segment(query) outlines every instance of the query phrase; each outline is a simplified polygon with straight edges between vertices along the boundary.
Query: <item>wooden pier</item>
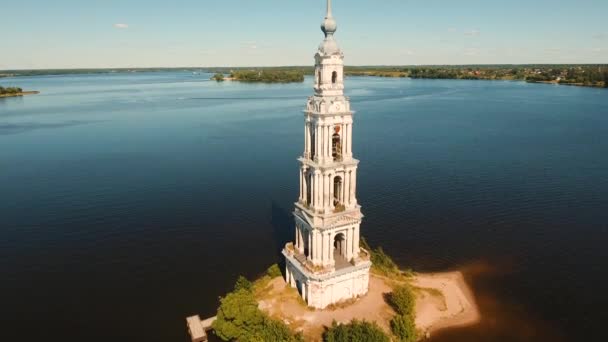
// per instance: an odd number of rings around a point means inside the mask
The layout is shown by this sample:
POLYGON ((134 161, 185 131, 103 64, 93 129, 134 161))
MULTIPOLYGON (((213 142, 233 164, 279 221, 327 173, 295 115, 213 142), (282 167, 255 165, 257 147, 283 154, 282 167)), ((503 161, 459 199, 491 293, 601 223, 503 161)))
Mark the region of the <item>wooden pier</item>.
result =
POLYGON ((202 321, 198 315, 194 315, 196 316, 191 316, 186 318, 187 325, 189 334, 190 334, 192 342, 207 342, 208 340, 207 331, 211 329, 213 323, 216 319, 216 317, 212 317, 202 321))

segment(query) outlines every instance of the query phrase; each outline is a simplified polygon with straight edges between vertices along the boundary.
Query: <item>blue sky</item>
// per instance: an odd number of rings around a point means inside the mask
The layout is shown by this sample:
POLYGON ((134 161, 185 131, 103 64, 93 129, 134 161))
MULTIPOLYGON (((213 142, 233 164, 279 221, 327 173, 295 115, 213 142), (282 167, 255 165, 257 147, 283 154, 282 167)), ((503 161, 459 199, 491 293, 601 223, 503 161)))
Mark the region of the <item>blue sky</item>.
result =
MULTIPOLYGON (((0 42, 0 69, 29 68, 133 67, 311 65, 316 48, 323 38, 319 27, 325 11, 325 0, 74 0, 0 0, 0 21, 4 33, 0 42)), ((473 64, 504 63, 608 63, 608 0, 334 0, 334 14, 338 23, 337 40, 344 51, 347 65, 473 64)))

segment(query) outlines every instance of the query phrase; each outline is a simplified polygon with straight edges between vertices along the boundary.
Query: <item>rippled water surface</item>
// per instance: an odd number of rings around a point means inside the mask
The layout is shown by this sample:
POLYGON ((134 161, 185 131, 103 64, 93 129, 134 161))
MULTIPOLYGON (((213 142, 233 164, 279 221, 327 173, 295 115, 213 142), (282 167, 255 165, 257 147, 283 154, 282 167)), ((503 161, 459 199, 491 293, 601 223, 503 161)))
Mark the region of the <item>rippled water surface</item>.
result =
MULTIPOLYGON (((241 273, 252 278, 279 259, 280 246, 291 237, 293 202, 297 199, 298 175, 296 157, 303 151, 303 107, 313 80, 294 85, 251 85, 227 82, 220 84, 206 81, 209 75, 194 76, 187 73, 145 73, 1 79, 3 84, 41 91, 40 95, 0 100, 0 288, 2 308, 2 340, 123 341, 187 341, 184 318, 191 314, 212 315, 221 296, 241 273)), ((463 268, 477 295, 484 319, 479 326, 443 332, 432 338, 437 341, 513 341, 608 340, 604 327, 608 297, 605 293, 608 264, 608 90, 510 82, 349 78, 346 84, 355 109, 354 150, 360 160, 359 199, 366 217, 361 231, 373 245, 382 245, 401 266, 424 272, 463 268)))

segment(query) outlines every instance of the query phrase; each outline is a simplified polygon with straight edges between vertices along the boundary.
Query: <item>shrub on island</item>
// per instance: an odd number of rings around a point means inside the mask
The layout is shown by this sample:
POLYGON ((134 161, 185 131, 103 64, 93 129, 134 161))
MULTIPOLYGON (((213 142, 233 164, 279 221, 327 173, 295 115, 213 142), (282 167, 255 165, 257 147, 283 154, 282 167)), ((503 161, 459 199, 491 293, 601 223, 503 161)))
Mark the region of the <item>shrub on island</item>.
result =
POLYGON ((287 325, 280 321, 271 318, 260 310, 256 299, 253 292, 254 284, 241 275, 236 283, 234 291, 220 299, 220 306, 217 313, 217 318, 212 327, 216 335, 224 341, 230 341, 237 340, 243 342, 266 341, 276 341, 299 342, 304 340, 300 334, 293 334, 287 325))
POLYGON ((405 342, 415 342, 417 339, 417 333, 413 315, 396 315, 390 322, 390 327, 392 332, 400 341, 405 342))
POLYGON ((0 87, 0 95, 9 94, 16 94, 21 93, 23 92, 22 88, 18 87, 9 87, 5 88, 1 86, 0 87))
POLYGON ((397 314, 390 322, 391 331, 400 341, 407 342, 413 342, 417 340, 417 333, 415 323, 415 296, 412 289, 409 285, 401 285, 393 289, 393 292, 386 295, 386 302, 394 309, 397 314))
POLYGON ((278 265, 276 264, 275 264, 268 268, 268 269, 266 272, 268 276, 269 276, 272 278, 282 277, 282 273, 278 265))
POLYGON ((224 74, 220 73, 216 73, 211 79, 217 81, 217 82, 221 82, 225 81, 224 74))
POLYGON ((395 288, 392 292, 387 295, 387 301, 399 315, 405 315, 410 316, 414 315, 415 309, 415 297, 413 291, 409 285, 402 285, 395 288))
POLYGON ((334 320, 331 327, 327 328, 323 335, 323 342, 349 342, 353 341, 362 342, 389 342, 390 339, 375 322, 371 323, 366 321, 360 321, 356 319, 347 324, 339 324, 334 320))

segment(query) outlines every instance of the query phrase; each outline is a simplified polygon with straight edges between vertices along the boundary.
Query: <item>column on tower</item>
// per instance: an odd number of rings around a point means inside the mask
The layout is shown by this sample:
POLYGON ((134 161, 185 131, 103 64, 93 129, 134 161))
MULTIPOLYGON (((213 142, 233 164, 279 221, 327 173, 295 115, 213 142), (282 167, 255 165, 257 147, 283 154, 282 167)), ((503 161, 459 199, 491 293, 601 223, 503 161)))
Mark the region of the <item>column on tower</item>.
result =
POLYGON ((357 258, 358 258, 360 250, 360 245, 359 247, 360 241, 360 226, 356 224, 355 229, 354 248, 354 257, 357 258))
POLYGON ((308 199, 308 169, 305 167, 304 166, 302 173, 303 184, 302 185, 302 203, 306 203, 304 204, 310 205, 310 203, 307 203, 308 199))
POLYGON ((349 261, 352 257, 352 253, 351 255, 352 249, 351 245, 352 247, 353 236, 352 227, 349 227, 347 230, 346 234, 347 238, 346 249, 346 259, 349 261))
POLYGON ((329 182, 329 178, 330 178, 329 174, 325 175, 324 176, 324 208, 325 212, 328 212, 329 210, 329 193, 330 195, 329 187, 330 189, 329 182))
POLYGON ((303 173, 304 169, 303 167, 300 168, 299 177, 299 193, 300 191, 299 198, 299 202, 302 203, 303 201, 303 197, 304 193, 303 189, 304 179, 303 173))
POLYGON ((314 157, 315 161, 318 161, 319 160, 320 148, 320 135, 318 123, 315 123, 313 128, 312 126, 313 131, 314 129, 315 135, 314 133, 315 137, 313 142, 315 145, 315 153, 314 157))
POLYGON ((312 261, 312 252, 313 254, 312 247, 312 241, 311 230, 307 231, 308 250, 308 254, 307 259, 310 261, 312 261))
POLYGON ((352 157, 352 123, 350 123, 347 125, 348 135, 348 142, 347 155, 350 157, 352 157))
POLYGON ((305 157, 306 159, 310 159, 311 155, 311 142, 310 123, 308 119, 305 124, 305 132, 306 136, 305 143, 305 157))
POLYGON ((347 154, 347 141, 346 128, 346 124, 343 123, 340 127, 341 147, 341 151, 343 158, 346 158, 347 154))
POLYGON ((317 192, 318 190, 317 197, 317 201, 318 199, 317 205, 317 209, 320 210, 323 208, 323 179, 322 174, 319 170, 319 172, 317 175, 318 184, 317 185, 317 192))
POLYGON ((321 241, 320 243, 321 237, 321 233, 317 230, 315 233, 316 238, 315 242, 316 248, 316 264, 318 264, 320 263, 322 259, 321 246, 321 241))
POLYGON ((352 174, 353 176, 351 180, 352 182, 351 188, 352 190, 352 200, 353 204, 357 204, 357 170, 356 166, 353 170, 352 174))
POLYGON ((327 159, 330 160, 332 159, 332 155, 331 151, 332 145, 332 138, 331 127, 332 126, 328 125, 326 127, 326 151, 325 149, 327 159))
POLYGON ((345 207, 350 208, 350 170, 346 169, 344 175, 344 183, 342 191, 343 195, 344 203, 345 207))

